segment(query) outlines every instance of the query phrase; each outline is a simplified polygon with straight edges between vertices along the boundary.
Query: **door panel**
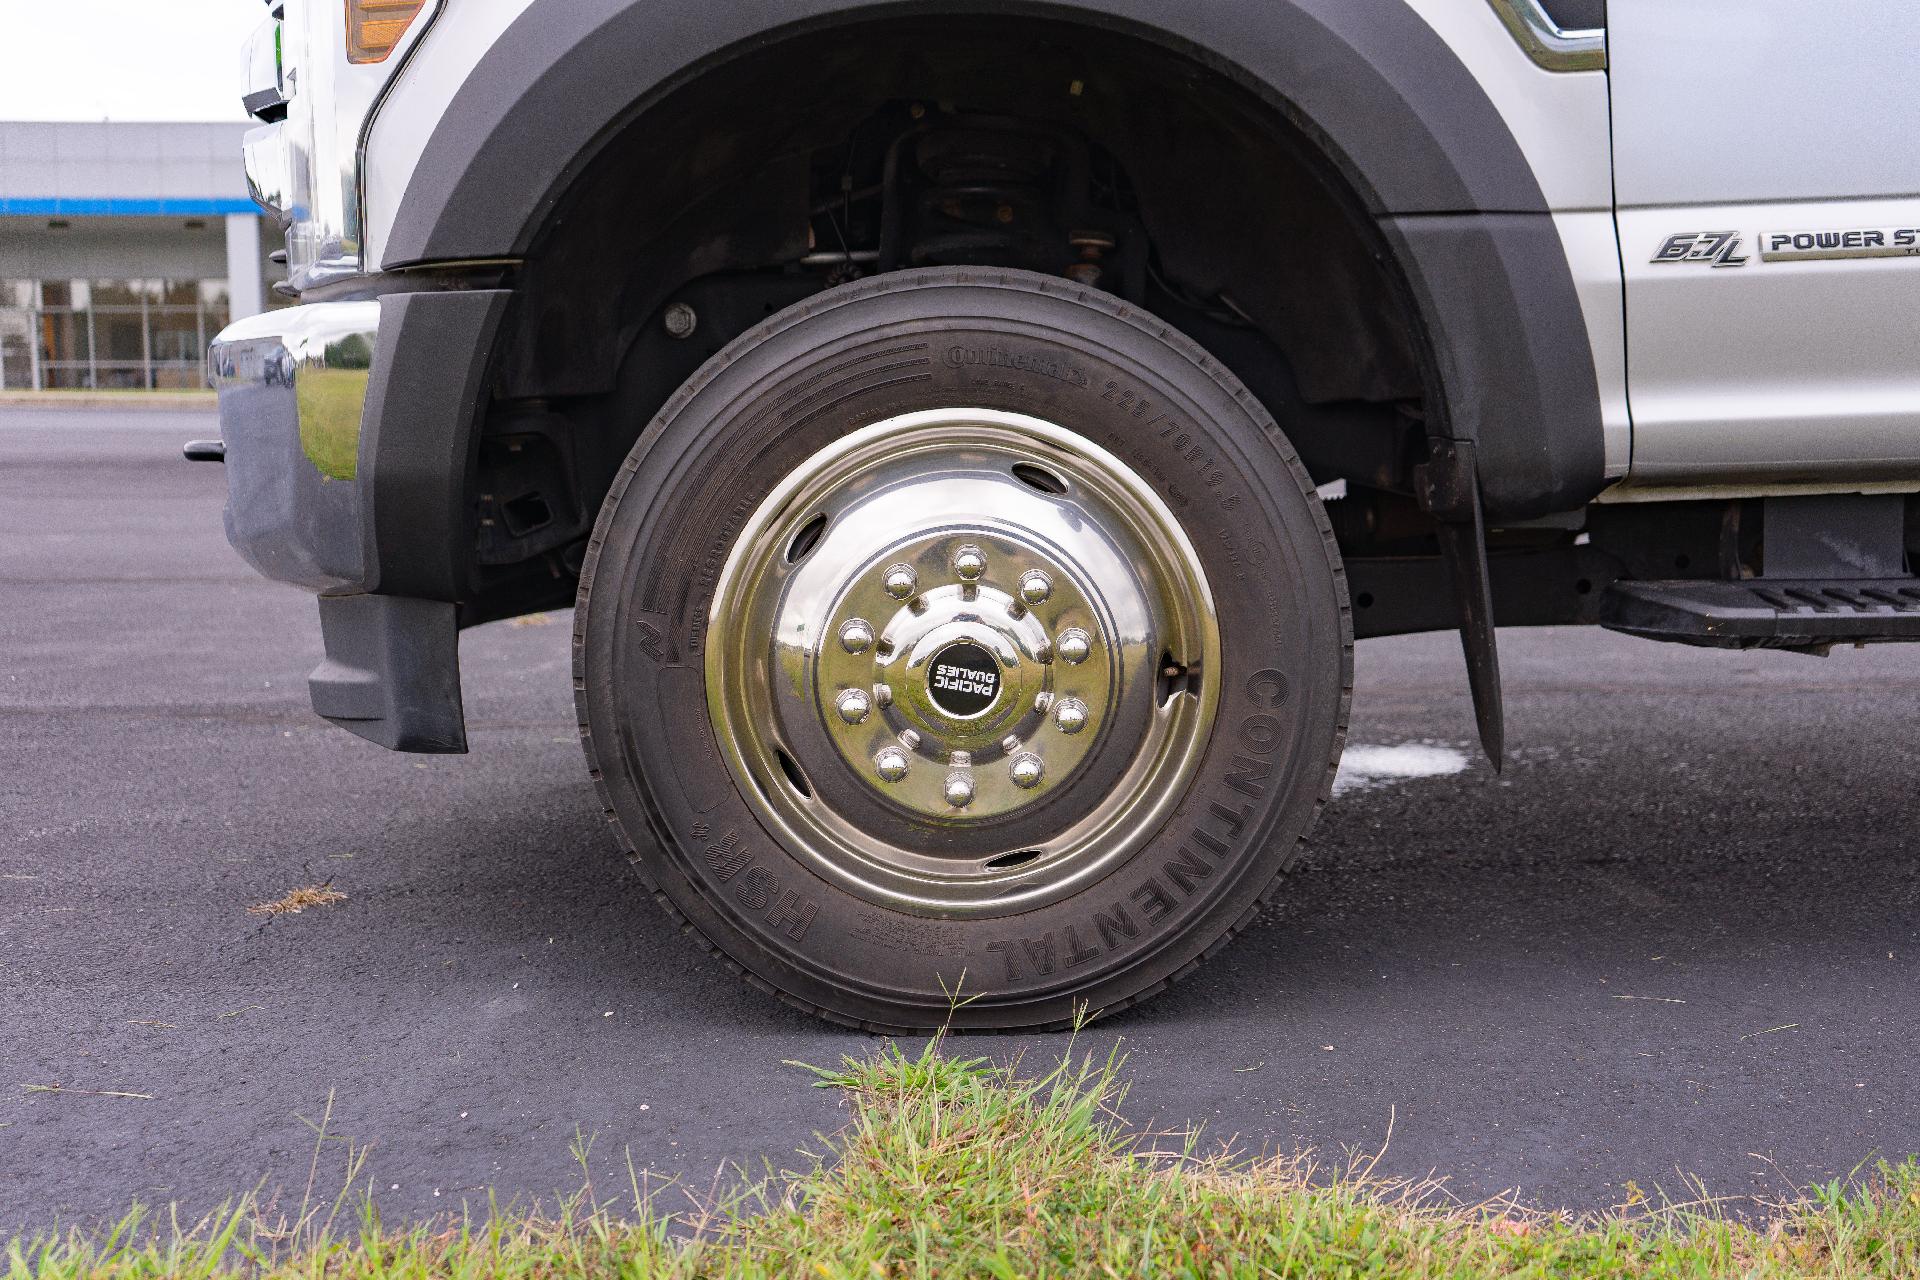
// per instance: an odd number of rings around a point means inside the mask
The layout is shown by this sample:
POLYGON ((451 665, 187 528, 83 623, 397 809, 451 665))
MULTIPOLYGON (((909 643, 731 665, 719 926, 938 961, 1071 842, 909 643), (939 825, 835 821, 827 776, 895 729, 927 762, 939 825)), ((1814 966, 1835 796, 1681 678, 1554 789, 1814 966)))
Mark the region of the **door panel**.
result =
POLYGON ((1754 492, 1795 483, 1877 483, 1920 488, 1920 253, 1902 253, 1902 229, 1920 246, 1920 103, 1911 83, 1915 48, 1920 48, 1920 7, 1875 0, 1610 0, 1609 37, 1619 229, 1626 277, 1629 393, 1634 425, 1630 486, 1728 485, 1754 492), (1806 253, 1776 234, 1813 236, 1806 253))

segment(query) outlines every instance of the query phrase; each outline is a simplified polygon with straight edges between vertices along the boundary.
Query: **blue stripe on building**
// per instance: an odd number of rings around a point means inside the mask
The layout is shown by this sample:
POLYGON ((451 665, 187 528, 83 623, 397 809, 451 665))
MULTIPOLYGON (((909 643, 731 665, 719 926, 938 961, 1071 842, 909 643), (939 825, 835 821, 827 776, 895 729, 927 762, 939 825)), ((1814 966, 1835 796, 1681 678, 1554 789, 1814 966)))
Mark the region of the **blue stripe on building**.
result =
POLYGON ((0 216, 71 217, 109 216, 146 216, 187 217, 258 213, 257 207, 248 199, 159 198, 155 199, 136 198, 0 197, 0 216))

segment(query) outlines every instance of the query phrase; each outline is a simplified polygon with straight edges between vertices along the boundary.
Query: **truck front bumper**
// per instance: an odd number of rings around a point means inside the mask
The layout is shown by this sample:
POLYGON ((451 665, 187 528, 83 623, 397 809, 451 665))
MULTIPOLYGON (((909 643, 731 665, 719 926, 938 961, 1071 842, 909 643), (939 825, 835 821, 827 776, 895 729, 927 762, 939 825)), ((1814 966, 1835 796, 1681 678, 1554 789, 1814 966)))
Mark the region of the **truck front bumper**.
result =
POLYGON ((380 324, 380 303, 371 300, 312 304, 263 313, 229 325, 212 343, 208 363, 218 394, 229 489, 225 520, 228 540, 253 567, 267 577, 319 592, 365 590, 369 580, 364 521, 367 511, 359 475, 359 450, 363 416, 380 324))
POLYGON ((370 300, 311 303, 250 317, 226 328, 212 344, 208 365, 217 390, 229 488, 225 520, 229 541, 262 575, 318 593, 326 659, 309 679, 315 712, 358 735, 398 751, 446 752, 466 749, 457 660, 458 610, 472 537, 467 486, 474 460, 489 347, 508 295, 498 289, 391 294, 370 300))

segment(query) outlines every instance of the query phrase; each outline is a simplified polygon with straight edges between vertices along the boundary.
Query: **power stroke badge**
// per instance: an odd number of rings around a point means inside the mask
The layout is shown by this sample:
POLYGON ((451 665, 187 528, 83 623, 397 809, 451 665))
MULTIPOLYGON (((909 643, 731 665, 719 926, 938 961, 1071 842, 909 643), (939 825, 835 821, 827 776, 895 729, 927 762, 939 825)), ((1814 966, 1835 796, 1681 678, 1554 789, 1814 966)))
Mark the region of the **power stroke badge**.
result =
POLYGON ((986 648, 969 640, 947 646, 937 654, 930 665, 928 678, 930 698, 942 711, 959 718, 973 717, 989 709, 997 699, 1000 689, 1001 675, 998 663, 986 648))
POLYGON ((1761 258, 1766 261, 1911 256, 1920 256, 1920 227, 1878 227, 1835 230, 1761 233, 1758 237, 1761 258))
MULTIPOLYGON (((1884 227, 1759 233, 1755 238, 1761 261, 1796 261, 1911 256, 1920 256, 1920 227, 1884 227)), ((1650 260, 1653 264, 1704 264, 1715 268, 1744 266, 1752 256, 1740 252, 1744 236, 1732 231, 1680 232, 1666 238, 1650 260)))

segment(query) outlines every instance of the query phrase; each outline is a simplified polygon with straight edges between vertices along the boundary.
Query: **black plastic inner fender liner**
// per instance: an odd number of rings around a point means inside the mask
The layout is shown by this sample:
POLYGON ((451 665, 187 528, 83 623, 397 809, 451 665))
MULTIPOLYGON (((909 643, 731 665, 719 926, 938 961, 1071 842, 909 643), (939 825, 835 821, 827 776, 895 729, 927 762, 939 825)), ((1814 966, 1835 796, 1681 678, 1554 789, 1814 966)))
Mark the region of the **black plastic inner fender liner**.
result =
POLYGON ((1163 0, 944 0, 938 3, 876 3, 871 0, 781 0, 752 4, 718 4, 710 0, 535 0, 510 26, 454 94, 404 194, 382 257, 386 270, 413 263, 513 257, 524 253, 570 179, 628 122, 694 76, 773 41, 826 28, 905 17, 1033 18, 1094 26, 1162 45, 1225 74, 1274 105, 1321 143, 1375 214, 1546 210, 1545 201, 1523 153, 1486 93, 1441 38, 1402 0, 1214 0, 1205 4, 1170 4, 1163 0))
POLYGON ((459 675, 456 605, 446 602, 394 596, 359 594, 318 598, 325 659, 308 677, 311 700, 315 713, 356 735, 393 751, 457 755, 467 750, 459 675))
POLYGON ((1426 324, 1434 352, 1429 382, 1434 435, 1477 442, 1487 516, 1511 519, 1576 508, 1604 487, 1604 453, 1597 384, 1583 312, 1541 189, 1518 143, 1472 73, 1404 0, 1218 0, 1205 4, 1169 4, 1162 0, 950 0, 908 4, 870 0, 774 0, 750 5, 694 0, 534 0, 458 88, 410 181, 382 252, 387 270, 422 263, 520 257, 532 247, 572 182, 621 131, 696 77, 783 40, 905 18, 1049 23, 1143 41, 1175 53, 1249 90, 1323 152, 1385 232, 1426 324))

